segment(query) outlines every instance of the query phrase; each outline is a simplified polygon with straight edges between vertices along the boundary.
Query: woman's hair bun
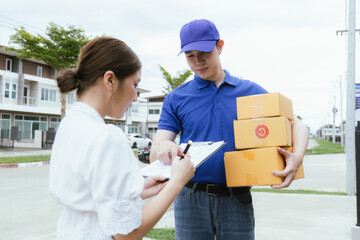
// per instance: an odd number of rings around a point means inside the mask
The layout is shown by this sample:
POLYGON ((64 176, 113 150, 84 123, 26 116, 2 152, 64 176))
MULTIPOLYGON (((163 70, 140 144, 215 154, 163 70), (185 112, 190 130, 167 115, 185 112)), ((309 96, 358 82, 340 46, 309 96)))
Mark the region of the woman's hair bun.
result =
POLYGON ((57 83, 61 93, 67 93, 76 89, 79 88, 80 84, 81 83, 78 75, 76 71, 72 69, 65 69, 60 72, 58 77, 57 79, 57 83))

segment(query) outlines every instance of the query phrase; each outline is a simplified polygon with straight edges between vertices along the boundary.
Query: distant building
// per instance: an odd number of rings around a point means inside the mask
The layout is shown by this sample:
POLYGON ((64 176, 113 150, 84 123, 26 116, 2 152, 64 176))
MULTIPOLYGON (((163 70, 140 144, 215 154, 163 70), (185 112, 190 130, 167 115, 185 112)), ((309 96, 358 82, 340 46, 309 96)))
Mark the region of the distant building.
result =
MULTIPOLYGON (((18 53, 5 50, 3 46, 0 46, 0 121, 1 139, 11 139, 11 128, 16 127, 19 132, 18 140, 31 142, 34 138, 36 129, 44 131, 51 129, 57 130, 61 119, 61 110, 60 93, 55 78, 56 74, 56 70, 49 66, 45 62, 33 59, 21 59, 17 57, 18 53)), ((139 97, 137 102, 134 102, 131 108, 121 120, 115 119, 105 118, 106 123, 111 123, 122 128, 127 133, 140 133, 151 136, 156 132, 162 104, 163 98, 143 98, 139 97)), ((66 94, 66 110, 68 111, 76 100, 76 91, 66 94)), ((138 94, 149 92, 148 90, 138 88, 138 94)))
POLYGON ((157 95, 153 96, 148 96, 143 98, 147 100, 146 104, 147 112, 146 126, 147 130, 147 136, 153 139, 157 130, 157 128, 159 121, 160 116, 163 103, 164 99, 165 99, 165 95, 157 95))
MULTIPOLYGON (((333 129, 332 125, 323 125, 317 132, 317 136, 321 139, 330 141, 331 139, 331 142, 334 135, 335 142, 341 142, 341 131, 340 126, 335 126, 333 129)), ((345 125, 343 122, 343 137, 345 136, 344 125, 345 125)))

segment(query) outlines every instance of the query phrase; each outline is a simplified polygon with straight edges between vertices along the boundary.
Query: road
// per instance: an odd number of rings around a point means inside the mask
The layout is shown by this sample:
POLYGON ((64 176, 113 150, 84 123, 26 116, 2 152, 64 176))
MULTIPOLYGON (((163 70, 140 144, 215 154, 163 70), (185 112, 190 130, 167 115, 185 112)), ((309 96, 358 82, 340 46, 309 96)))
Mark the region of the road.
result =
MULTIPOLYGON (((356 213, 355 197, 349 196, 309 195, 260 193, 253 193, 256 222, 256 232, 257 240, 276 239, 280 240, 289 238, 293 240, 313 239, 338 240, 350 239, 350 229, 356 222, 356 213)), ((52 240, 56 238, 56 222, 61 210, 60 206, 55 203, 48 192, 48 177, 49 165, 40 167, 12 168, 0 168, 0 240, 52 240)), ((346 161, 345 154, 331 154, 327 155, 307 155, 304 160, 305 178, 293 182, 289 189, 305 189, 346 192, 346 161)), ((172 208, 167 213, 156 226, 161 227, 174 225, 172 208)), ((139 162, 140 167, 145 165, 139 162)))

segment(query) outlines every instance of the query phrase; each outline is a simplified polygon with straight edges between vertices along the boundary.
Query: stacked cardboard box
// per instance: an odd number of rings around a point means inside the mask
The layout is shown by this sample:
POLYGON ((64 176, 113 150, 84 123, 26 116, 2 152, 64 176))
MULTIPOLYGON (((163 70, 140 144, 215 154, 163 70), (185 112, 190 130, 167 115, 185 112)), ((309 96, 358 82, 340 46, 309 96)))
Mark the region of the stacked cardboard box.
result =
MULTIPOLYGON (((263 185, 273 185, 282 183, 284 179, 273 175, 271 171, 282 171, 285 167, 285 162, 283 156, 278 152, 277 147, 282 147, 288 151, 292 151, 291 121, 294 119, 291 100, 279 93, 266 93, 268 94, 255 95, 237 98, 237 118, 234 122, 235 148, 241 151, 225 152, 225 168, 228 187, 263 185)), ((304 178, 304 173, 303 166, 301 165, 298 170, 295 179, 304 178)))

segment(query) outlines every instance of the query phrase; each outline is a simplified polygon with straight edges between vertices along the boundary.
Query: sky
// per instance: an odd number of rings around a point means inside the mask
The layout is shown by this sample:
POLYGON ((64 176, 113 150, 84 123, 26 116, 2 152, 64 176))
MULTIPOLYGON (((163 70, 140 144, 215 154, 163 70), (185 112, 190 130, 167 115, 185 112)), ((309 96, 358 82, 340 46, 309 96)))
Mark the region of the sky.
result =
MULTIPOLYGON (((189 68, 183 55, 177 56, 180 49, 179 31, 184 24, 195 19, 209 19, 215 23, 225 44, 221 56, 222 67, 232 75, 256 82, 270 92, 279 92, 292 100, 295 114, 300 116, 313 133, 320 127, 333 122, 332 110, 334 106, 339 110, 334 119, 336 124, 340 123, 342 109, 342 118, 346 119, 346 83, 347 39, 346 35, 336 35, 336 31, 346 29, 347 11, 347 0, 225 0, 221 1, 209 0, 127 0, 104 0, 100 1, 90 0, 64 0, 60 1, 48 0, 14 0, 2 2, 0 8, 0 45, 9 46, 9 36, 16 32, 12 29, 22 26, 32 34, 43 34, 50 21, 63 26, 74 25, 85 30, 86 34, 93 36, 105 35, 119 38, 128 44, 137 54, 143 63, 142 78, 139 87, 150 91, 151 95, 160 95, 166 83, 159 69, 159 64, 173 75, 189 68), (340 99, 343 95, 342 106, 340 99)), ((356 33, 356 46, 360 44, 360 35, 356 33)), ((359 46, 357 47, 356 58, 360 56, 359 46)), ((357 73, 360 73, 360 64, 356 64, 357 73)), ((360 76, 356 73, 356 82, 360 82, 360 76)), ((358 0, 356 12, 360 12, 358 0)))

